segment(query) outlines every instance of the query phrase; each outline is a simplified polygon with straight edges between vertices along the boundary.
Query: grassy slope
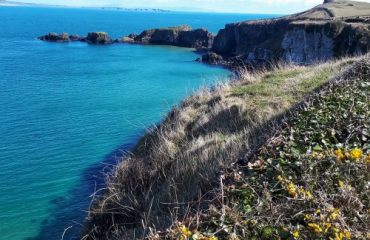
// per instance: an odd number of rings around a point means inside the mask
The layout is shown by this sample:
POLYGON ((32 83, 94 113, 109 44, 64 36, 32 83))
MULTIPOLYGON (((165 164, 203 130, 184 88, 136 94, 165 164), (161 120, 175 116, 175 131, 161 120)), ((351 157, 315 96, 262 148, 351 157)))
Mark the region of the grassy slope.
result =
POLYGON ((370 14, 370 3, 366 2, 350 1, 338 1, 337 3, 333 3, 325 4, 326 8, 333 12, 335 17, 340 17, 369 16, 370 14))
POLYGON ((252 157, 239 162, 224 172, 222 176, 223 187, 217 200, 211 201, 207 211, 198 214, 197 218, 202 220, 178 222, 166 233, 169 239, 178 239, 186 235, 195 239, 210 239, 215 236, 219 239, 333 239, 337 240, 350 239, 369 239, 370 215, 370 171, 370 62, 367 60, 356 63, 349 71, 309 98, 302 107, 295 111, 267 142, 252 157))
POLYGON ((314 20, 312 19, 329 19, 333 17, 338 18, 343 18, 363 16, 370 16, 370 3, 354 1, 338 0, 337 2, 318 5, 318 6, 307 11, 301 13, 288 16, 288 18, 296 18, 300 19, 302 18, 314 20))
POLYGON ((189 98, 171 112, 164 122, 150 131, 140 142, 132 154, 119 164, 109 180, 106 193, 94 206, 90 211, 85 239, 135 239, 147 235, 152 228, 163 230, 174 225, 179 220, 186 219, 185 223, 190 224, 191 216, 196 216, 216 200, 220 192, 220 171, 229 167, 233 162, 246 162, 271 135, 276 127, 280 125, 289 109, 300 103, 305 96, 329 80, 343 73, 355 59, 346 59, 340 61, 307 67, 297 66, 282 66, 268 72, 261 72, 253 74, 243 73, 241 79, 211 90, 205 90, 189 98))

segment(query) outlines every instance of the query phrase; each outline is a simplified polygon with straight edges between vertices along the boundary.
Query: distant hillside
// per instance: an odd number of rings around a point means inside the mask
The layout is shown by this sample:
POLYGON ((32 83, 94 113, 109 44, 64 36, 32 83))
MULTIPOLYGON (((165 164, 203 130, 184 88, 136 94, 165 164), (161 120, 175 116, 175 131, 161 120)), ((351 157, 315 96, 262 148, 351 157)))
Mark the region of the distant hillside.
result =
POLYGON ((0 0, 0 6, 33 6, 36 4, 28 3, 18 2, 14 1, 0 0))
POLYGON ((305 19, 324 19, 339 18, 343 18, 363 16, 370 16, 370 3, 365 2, 349 1, 345 1, 330 1, 326 3, 319 5, 312 9, 301 13, 290 16, 290 18, 300 19, 304 18, 305 19))

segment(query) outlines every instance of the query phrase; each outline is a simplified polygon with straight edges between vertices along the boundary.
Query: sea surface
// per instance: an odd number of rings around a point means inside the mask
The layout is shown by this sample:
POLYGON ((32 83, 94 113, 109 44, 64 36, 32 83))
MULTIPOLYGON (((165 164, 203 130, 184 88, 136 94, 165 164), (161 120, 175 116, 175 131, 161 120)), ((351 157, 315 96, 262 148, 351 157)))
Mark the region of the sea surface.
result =
POLYGON ((65 229, 64 239, 73 239, 79 231, 90 202, 92 192, 101 187, 104 179, 102 172, 109 171, 119 158, 134 145, 147 128, 159 122, 173 106, 200 87, 213 85, 227 78, 230 73, 225 69, 208 66, 194 61, 198 56, 190 49, 161 46, 147 46, 120 44, 105 46, 93 46, 82 43, 50 43, 38 41, 35 37, 51 32, 66 32, 83 35, 90 31, 107 31, 114 38, 149 28, 187 24, 195 28, 204 27, 215 33, 227 23, 250 19, 265 18, 270 16, 262 15, 208 14, 200 13, 148 13, 115 11, 109 10, 21 7, 0 7, 0 193, 0 240, 39 239, 47 240, 60 239, 65 229))

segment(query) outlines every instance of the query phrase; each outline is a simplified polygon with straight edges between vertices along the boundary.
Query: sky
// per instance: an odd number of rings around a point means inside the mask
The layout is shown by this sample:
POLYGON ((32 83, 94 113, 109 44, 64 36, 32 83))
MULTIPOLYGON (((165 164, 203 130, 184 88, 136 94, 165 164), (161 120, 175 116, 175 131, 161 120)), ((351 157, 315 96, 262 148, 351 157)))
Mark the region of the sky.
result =
MULTIPOLYGON (((24 0, 24 2, 58 5, 76 6, 99 7, 114 7, 137 8, 158 8, 170 10, 198 11, 221 12, 256 13, 270 13, 281 14, 294 13, 306 10, 323 2, 323 0, 24 0)), ((363 1, 370 2, 370 0, 361 0, 363 1)))

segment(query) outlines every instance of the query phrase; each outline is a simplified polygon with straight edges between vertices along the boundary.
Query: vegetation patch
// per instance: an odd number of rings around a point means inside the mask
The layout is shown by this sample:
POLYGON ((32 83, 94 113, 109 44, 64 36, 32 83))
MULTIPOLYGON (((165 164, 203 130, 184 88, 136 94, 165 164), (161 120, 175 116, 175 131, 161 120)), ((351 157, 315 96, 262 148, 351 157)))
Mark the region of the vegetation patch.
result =
MULTIPOLYGON (((370 207, 370 105, 370 65, 366 60, 353 65, 353 69, 334 81, 307 100, 301 108, 293 113, 281 128, 251 157, 238 162, 223 173, 220 178, 221 183, 218 198, 210 203, 207 211, 198 214, 197 221, 175 223, 187 226, 188 232, 187 239, 261 239, 329 239, 333 240, 356 239, 369 239, 370 207)), ((169 239, 181 239, 181 233, 174 228, 169 228, 164 236, 169 239)))
MULTIPOLYGON (((320 186, 324 185, 322 192, 326 190, 323 168, 332 174, 341 170, 334 170, 336 165, 330 165, 335 158, 328 158, 321 161, 312 157, 316 154, 328 156, 337 149, 336 145, 330 148, 322 142, 332 143, 324 137, 317 140, 318 144, 313 143, 316 130, 315 125, 305 125, 300 128, 301 121, 313 124, 310 120, 299 117, 293 119, 303 119, 296 123, 292 120, 287 126, 276 139, 264 145, 274 132, 276 128, 286 121, 286 115, 312 91, 318 89, 321 85, 347 75, 350 68, 349 63, 360 59, 345 59, 340 61, 311 66, 280 66, 273 70, 250 74, 249 72, 242 73, 238 80, 207 90, 203 90, 187 99, 179 106, 173 109, 161 124, 152 128, 141 140, 136 148, 119 163, 107 180, 107 186, 95 200, 90 211, 83 239, 201 239, 205 240, 226 239, 272 239, 293 234, 303 236, 309 232, 308 223, 322 224, 316 221, 308 222, 304 219, 304 214, 313 214, 318 208, 327 215, 332 213, 326 203, 346 214, 343 209, 335 205, 335 196, 339 194, 335 185, 339 180, 357 190, 352 201, 367 205, 354 182, 366 184, 360 179, 366 166, 362 158, 357 162, 347 159, 340 166, 348 170, 348 166, 353 166, 348 175, 338 172, 340 176, 349 176, 355 172, 359 177, 352 182, 345 179, 335 179, 329 195, 320 194, 320 186), (284 138, 286 133, 290 136, 291 132, 307 135, 308 140, 298 135, 288 141, 284 138), (251 158, 262 145, 265 146, 256 157, 251 158), (316 202, 316 199, 324 197, 329 199, 316 202), (303 133, 304 129, 313 133, 309 135, 303 133), (312 153, 308 154, 309 145, 312 153)), ((338 226, 343 235, 346 229, 352 234, 363 231, 363 211, 359 211, 360 216, 354 225, 338 226)), ((307 104, 307 112, 302 115, 328 117, 331 113, 321 114, 322 102, 307 104)), ((368 154, 361 141, 351 144, 343 143, 342 150, 346 156, 354 149, 361 148, 363 155, 368 154)), ((338 97, 345 93, 357 102, 354 92, 338 92, 338 97)), ((322 129, 332 125, 328 122, 318 122, 322 129)), ((359 85, 352 89, 368 96, 359 85)), ((325 111, 340 108, 333 106, 325 99, 328 104, 325 111)), ((343 105, 342 109, 351 112, 356 108, 343 105)), ((364 71, 357 70, 349 75, 356 76, 364 71)), ((339 217, 339 224, 348 220, 339 217)), ((345 99, 343 104, 351 101, 345 99)), ((353 121, 359 120, 355 116, 353 121)), ((341 102, 333 100, 336 104, 341 102)))

